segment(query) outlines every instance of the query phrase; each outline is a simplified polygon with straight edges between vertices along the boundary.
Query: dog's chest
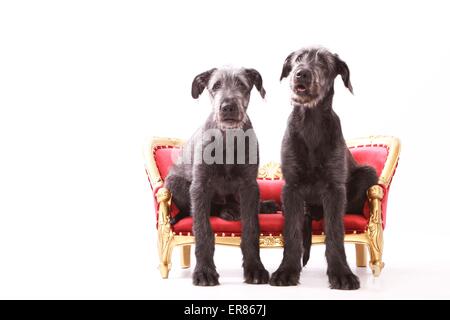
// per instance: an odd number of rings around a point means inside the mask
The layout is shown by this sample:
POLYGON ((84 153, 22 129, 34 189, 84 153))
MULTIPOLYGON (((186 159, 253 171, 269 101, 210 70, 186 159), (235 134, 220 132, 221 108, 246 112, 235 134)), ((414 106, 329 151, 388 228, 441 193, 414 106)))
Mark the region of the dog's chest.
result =
POLYGON ((295 141, 295 146, 297 158, 299 159, 301 164, 306 168, 310 170, 322 170, 327 161, 326 153, 328 148, 325 143, 320 137, 308 135, 299 135, 295 141))
POLYGON ((242 178, 242 173, 238 166, 234 165, 221 165, 216 168, 214 176, 214 182, 213 187, 217 193, 222 193, 227 194, 236 192, 239 186, 240 182, 242 178))
POLYGON ((327 117, 320 116, 313 114, 306 113, 294 119, 296 120, 296 125, 293 133, 294 141, 292 141, 296 156, 299 161, 300 167, 312 175, 317 175, 324 170, 328 163, 331 150, 333 146, 330 142, 329 126, 330 124, 327 117))
POLYGON ((308 143, 308 141, 303 138, 299 137, 295 140, 295 165, 297 173, 301 183, 309 186, 309 190, 320 190, 324 188, 326 183, 332 175, 332 169, 333 165, 326 147, 325 145, 308 143))

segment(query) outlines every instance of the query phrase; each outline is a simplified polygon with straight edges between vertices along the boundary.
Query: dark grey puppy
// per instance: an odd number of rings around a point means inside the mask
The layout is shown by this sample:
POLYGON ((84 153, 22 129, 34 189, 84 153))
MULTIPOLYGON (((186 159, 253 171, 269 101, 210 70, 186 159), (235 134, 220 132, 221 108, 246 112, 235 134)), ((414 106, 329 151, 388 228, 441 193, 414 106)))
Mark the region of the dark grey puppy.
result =
POLYGON ((283 232, 285 244, 283 260, 279 268, 271 277, 270 284, 279 286, 298 285, 301 268, 302 244, 303 238, 305 250, 302 263, 307 263, 311 241, 311 219, 319 219, 323 217, 325 222, 327 271, 331 289, 358 289, 360 285, 357 276, 353 274, 348 265, 345 254, 343 216, 345 212, 362 213, 366 191, 371 186, 377 183, 377 176, 373 167, 357 165, 346 145, 342 132, 339 118, 331 107, 334 93, 334 81, 337 75, 341 76, 346 87, 352 92, 349 67, 338 56, 322 48, 308 48, 291 53, 285 60, 280 80, 290 75, 291 99, 294 108, 289 118, 282 145, 282 170, 286 183, 282 192, 285 220, 285 226, 283 232))
POLYGON ((193 276, 194 285, 208 286, 217 285, 219 277, 213 259, 215 241, 209 218, 212 213, 217 213, 223 218, 230 220, 242 219, 242 239, 241 246, 243 257, 244 278, 246 283, 259 284, 268 283, 269 276, 260 259, 259 248, 259 189, 256 181, 259 161, 258 144, 246 112, 253 86, 265 97, 265 92, 261 75, 254 69, 212 69, 196 76, 192 84, 192 97, 197 99, 206 87, 209 94, 213 108, 212 112, 201 129, 183 146, 183 154, 172 168, 165 182, 165 186, 171 191, 175 203, 180 210, 182 217, 193 213, 196 247, 195 251, 197 264, 193 276))

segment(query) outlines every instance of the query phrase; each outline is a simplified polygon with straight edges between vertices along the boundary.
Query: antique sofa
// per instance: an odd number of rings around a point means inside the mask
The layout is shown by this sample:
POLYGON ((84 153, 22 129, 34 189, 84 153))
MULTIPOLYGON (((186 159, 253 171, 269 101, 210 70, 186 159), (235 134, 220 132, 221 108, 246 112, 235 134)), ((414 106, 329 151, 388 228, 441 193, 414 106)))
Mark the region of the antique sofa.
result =
MULTIPOLYGON (((383 249, 383 231, 386 225, 386 219, 388 196, 391 182, 398 162, 400 150, 400 143, 397 138, 386 136, 373 136, 347 141, 348 148, 358 163, 372 165, 376 170, 379 177, 378 184, 371 187, 367 192, 367 202, 362 213, 349 213, 344 216, 345 234, 345 242, 355 244, 356 252, 356 266, 361 267, 367 267, 367 248, 370 255, 370 266, 374 276, 379 276, 384 264, 382 259, 383 249)), ((181 268, 190 268, 190 248, 195 241, 192 231, 192 217, 188 217, 181 220, 173 226, 169 223, 170 217, 178 213, 176 208, 171 202, 171 194, 168 189, 164 188, 164 180, 183 143, 180 139, 156 137, 152 139, 145 148, 144 153, 147 175, 151 186, 155 212, 157 216, 158 249, 160 262, 159 268, 162 277, 166 279, 171 268, 171 258, 173 247, 181 246, 181 268)), ((258 181, 262 200, 273 199, 279 202, 282 188, 284 183, 279 163, 271 162, 260 167, 258 181)), ((260 248, 283 247, 282 229, 284 221, 282 213, 272 214, 260 214, 260 248)), ((215 244, 240 246, 240 221, 226 221, 216 217, 211 217, 210 221, 215 235, 215 244)), ((322 221, 313 221, 313 244, 323 244, 325 239, 322 221)))

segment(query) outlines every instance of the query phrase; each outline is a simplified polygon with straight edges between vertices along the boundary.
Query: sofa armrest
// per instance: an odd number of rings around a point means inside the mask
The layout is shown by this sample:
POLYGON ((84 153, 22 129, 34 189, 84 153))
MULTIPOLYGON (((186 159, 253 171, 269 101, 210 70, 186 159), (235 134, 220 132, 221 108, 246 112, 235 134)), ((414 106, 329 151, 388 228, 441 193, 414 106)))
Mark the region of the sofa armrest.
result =
POLYGON ((384 146, 388 150, 388 154, 379 177, 378 184, 384 188, 388 189, 398 164, 400 151, 401 151, 401 144, 399 139, 395 137, 389 136, 371 136, 369 137, 359 138, 348 140, 346 141, 348 148, 353 148, 363 146, 384 146))
POLYGON ((368 189, 367 194, 368 199, 369 203, 370 213, 369 228, 371 223, 374 224, 381 224, 382 222, 382 210, 381 203, 384 196, 384 192, 383 188, 379 185, 374 185, 368 189))
POLYGON ((166 147, 181 147, 184 142, 183 140, 174 138, 154 137, 147 143, 144 148, 144 152, 145 166, 149 181, 153 191, 156 193, 160 187, 162 187, 164 183, 163 179, 157 165, 154 152, 157 148, 165 146, 166 147))

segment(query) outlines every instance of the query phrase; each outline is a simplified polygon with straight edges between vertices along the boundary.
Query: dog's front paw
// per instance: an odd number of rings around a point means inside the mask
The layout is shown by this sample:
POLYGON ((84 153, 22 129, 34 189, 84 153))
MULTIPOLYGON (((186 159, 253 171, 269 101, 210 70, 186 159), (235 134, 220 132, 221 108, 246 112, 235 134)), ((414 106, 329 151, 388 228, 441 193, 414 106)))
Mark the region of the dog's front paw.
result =
POLYGON ((244 277, 245 281, 244 282, 248 284, 267 284, 269 281, 269 272, 261 265, 262 266, 244 268, 244 277))
POLYGON ((270 285, 275 286, 295 286, 299 284, 299 282, 300 272, 296 270, 287 268, 280 268, 274 273, 273 273, 269 281, 270 285))
POLYGON ((329 281, 331 290, 332 289, 347 290, 355 290, 360 288, 360 285, 359 278, 350 271, 341 273, 328 272, 329 281))
POLYGON ((219 275, 214 268, 201 268, 199 269, 194 271, 193 276, 193 284, 197 286, 214 286, 219 285, 219 275))

